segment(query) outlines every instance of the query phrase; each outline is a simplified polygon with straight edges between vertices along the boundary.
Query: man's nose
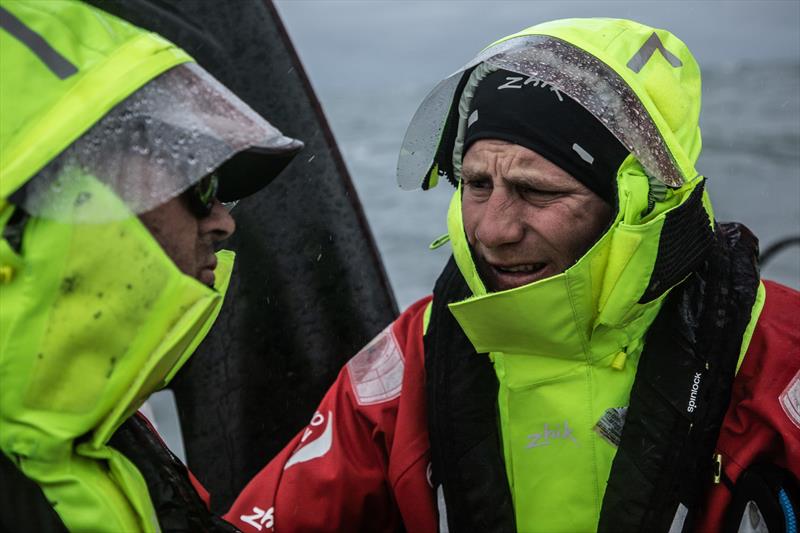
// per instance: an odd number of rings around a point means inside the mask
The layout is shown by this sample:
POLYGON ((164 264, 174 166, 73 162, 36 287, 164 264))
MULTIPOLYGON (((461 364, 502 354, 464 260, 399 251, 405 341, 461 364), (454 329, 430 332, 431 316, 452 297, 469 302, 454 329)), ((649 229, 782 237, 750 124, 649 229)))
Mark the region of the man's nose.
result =
POLYGON ((487 203, 476 230, 476 238, 486 247, 493 248, 518 242, 524 237, 524 229, 517 205, 518 200, 513 198, 502 188, 495 188, 487 203))
POLYGON ((229 212, 219 201, 215 199, 212 209, 208 216, 201 219, 200 224, 201 233, 207 234, 211 234, 212 238, 214 242, 219 242, 228 238, 235 232, 236 224, 233 218, 229 212))

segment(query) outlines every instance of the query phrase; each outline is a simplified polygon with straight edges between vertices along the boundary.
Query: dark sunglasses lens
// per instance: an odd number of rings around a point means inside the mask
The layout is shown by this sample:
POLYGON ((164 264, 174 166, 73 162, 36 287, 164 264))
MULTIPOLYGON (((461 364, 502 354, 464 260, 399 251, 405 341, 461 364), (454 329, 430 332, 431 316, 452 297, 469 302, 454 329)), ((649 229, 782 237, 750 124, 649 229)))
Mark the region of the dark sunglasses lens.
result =
POLYGON ((218 188, 218 178, 216 174, 210 174, 204 177, 191 188, 190 193, 191 200, 197 214, 202 217, 208 216, 213 208, 218 188))

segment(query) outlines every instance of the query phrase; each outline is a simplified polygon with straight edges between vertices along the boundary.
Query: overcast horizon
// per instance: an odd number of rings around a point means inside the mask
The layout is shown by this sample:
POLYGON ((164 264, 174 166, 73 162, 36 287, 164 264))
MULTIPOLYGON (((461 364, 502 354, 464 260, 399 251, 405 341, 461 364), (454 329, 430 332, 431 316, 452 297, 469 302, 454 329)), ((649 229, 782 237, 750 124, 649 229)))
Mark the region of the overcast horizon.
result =
POLYGON ((474 56, 476 52, 496 39, 540 22, 559 18, 602 16, 630 18, 652 26, 668 29, 684 41, 694 53, 701 67, 730 66, 748 62, 781 61, 800 62, 800 2, 784 1, 745 2, 741 1, 651 2, 611 1, 606 2, 568 1, 441 1, 274 0, 315 87, 379 85, 392 81, 399 84, 422 80, 434 83, 474 56))

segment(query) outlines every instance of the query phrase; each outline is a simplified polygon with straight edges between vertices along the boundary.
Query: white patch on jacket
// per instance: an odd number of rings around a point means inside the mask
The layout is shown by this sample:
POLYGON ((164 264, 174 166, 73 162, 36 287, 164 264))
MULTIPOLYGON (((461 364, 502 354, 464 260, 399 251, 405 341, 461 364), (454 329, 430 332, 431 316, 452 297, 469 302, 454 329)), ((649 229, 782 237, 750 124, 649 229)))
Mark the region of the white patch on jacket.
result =
POLYGON ((404 370, 404 359, 398 343, 390 324, 347 363, 347 369, 355 397, 359 405, 368 405, 377 404, 397 398, 401 395, 404 370))
POLYGON ((787 417, 800 429, 800 371, 798 371, 781 394, 779 398, 780 403, 787 417))

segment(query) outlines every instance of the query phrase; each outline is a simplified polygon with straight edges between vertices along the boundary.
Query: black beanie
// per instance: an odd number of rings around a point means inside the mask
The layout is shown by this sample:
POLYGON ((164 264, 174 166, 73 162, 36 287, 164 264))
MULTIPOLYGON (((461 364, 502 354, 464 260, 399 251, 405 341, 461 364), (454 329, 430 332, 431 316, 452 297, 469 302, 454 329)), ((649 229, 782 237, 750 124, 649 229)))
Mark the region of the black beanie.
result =
POLYGON ((505 70, 499 70, 486 76, 479 84, 471 101, 463 150, 464 155, 472 143, 481 139, 496 139, 508 141, 533 150, 577 179, 610 205, 615 205, 615 182, 617 171, 629 152, 604 125, 587 110, 564 93, 541 81, 505 70))

